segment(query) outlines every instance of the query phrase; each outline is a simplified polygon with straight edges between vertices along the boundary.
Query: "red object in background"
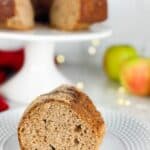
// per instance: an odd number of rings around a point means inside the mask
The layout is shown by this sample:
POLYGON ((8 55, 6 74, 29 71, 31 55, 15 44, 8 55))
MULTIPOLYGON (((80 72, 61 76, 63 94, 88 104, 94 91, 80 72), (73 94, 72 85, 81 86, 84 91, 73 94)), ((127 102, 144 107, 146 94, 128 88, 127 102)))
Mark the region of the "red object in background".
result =
POLYGON ((8 109, 9 109, 9 105, 6 103, 6 99, 2 96, 0 94, 0 112, 4 111, 8 109))
POLYGON ((24 62, 24 49, 22 48, 20 49, 15 50, 17 51, 6 51, 8 52, 0 50, 0 84, 4 83, 5 81, 13 75, 20 70, 24 62))
MULTIPOLYGON (((22 48, 20 49, 19 49, 15 51, 9 51, 11 52, 7 51, 7 52, 0 50, 0 84, 4 83, 5 81, 20 70, 24 62, 24 49, 22 48)), ((0 95, 0 112, 4 111, 8 109, 9 109, 9 105, 8 105, 7 101, 4 96, 0 95)))
POLYGON ((0 84, 4 82, 6 80, 6 76, 5 72, 1 70, 0 73, 0 84))

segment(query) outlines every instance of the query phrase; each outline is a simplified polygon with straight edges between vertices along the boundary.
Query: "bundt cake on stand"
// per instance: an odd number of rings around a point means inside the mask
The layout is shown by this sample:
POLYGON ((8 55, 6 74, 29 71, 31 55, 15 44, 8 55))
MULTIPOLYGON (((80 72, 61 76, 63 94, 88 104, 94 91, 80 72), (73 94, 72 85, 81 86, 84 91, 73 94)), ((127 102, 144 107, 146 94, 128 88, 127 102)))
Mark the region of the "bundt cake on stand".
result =
POLYGON ((30 0, 0 0, 0 39, 15 40, 23 42, 25 46, 25 62, 23 67, 20 72, 8 81, 4 85, 0 87, 1 92, 2 92, 6 95, 8 99, 13 100, 18 102, 29 103, 33 98, 42 93, 45 93, 63 83, 67 83, 69 82, 63 75, 59 73, 54 63, 54 51, 56 42, 82 41, 86 41, 96 39, 103 39, 109 37, 111 34, 111 29, 104 24, 92 24, 103 21, 107 18, 107 5, 106 0, 30 0), (36 25, 37 21, 43 24, 41 25, 36 25))
POLYGON ((107 18, 107 1, 105 0, 1 0, 0 3, 0 23, 1 27, 5 28, 21 30, 25 30, 30 29, 34 27, 37 21, 40 22, 44 22, 55 28, 65 30, 79 30, 88 28, 92 23, 103 21, 107 18))

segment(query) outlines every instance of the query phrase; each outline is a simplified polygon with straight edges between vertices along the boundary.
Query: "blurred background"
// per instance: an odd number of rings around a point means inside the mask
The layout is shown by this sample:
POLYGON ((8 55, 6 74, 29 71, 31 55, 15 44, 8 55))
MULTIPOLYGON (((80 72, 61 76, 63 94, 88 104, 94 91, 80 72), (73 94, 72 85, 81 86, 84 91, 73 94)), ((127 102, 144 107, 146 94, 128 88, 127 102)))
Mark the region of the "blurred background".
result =
MULTIPOLYGON (((107 39, 101 40, 96 39, 96 40, 85 42, 79 42, 57 43, 56 46, 54 61, 59 71, 69 80, 81 89, 86 91, 93 100, 97 107, 105 107, 110 108, 116 110, 124 111, 136 117, 145 121, 150 121, 150 115, 149 117, 150 109, 150 96, 139 96, 128 92, 124 86, 119 83, 108 78, 107 74, 104 71, 103 63, 104 59, 104 55, 109 47, 113 45, 129 45, 134 46, 136 50, 140 57, 144 56, 150 58, 150 19, 150 0, 128 0, 124 1, 120 0, 108 0, 109 8, 109 18, 106 24, 112 28, 113 35, 107 39)), ((23 65, 25 60, 24 53, 24 43, 22 42, 1 40, 0 43, 0 71, 0 82, 2 86, 12 78, 12 75, 15 76, 17 72, 21 69, 23 65), (6 52, 7 48, 9 50, 18 50, 16 51, 6 52)), ((0 91, 1 99, 8 103, 10 108, 14 108, 24 106, 24 104, 20 104, 13 101, 7 98, 6 94, 0 91)))

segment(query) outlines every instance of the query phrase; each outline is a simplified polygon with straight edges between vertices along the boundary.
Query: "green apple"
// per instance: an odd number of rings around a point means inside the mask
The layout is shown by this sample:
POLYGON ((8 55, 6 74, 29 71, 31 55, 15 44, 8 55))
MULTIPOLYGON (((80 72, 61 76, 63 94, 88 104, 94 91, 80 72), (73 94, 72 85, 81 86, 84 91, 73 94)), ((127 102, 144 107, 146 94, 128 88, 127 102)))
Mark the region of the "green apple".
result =
POLYGON ((130 93, 141 96, 145 96, 150 95, 150 59, 142 58, 133 58, 128 60, 123 63, 120 72, 120 79, 122 84, 130 93))
POLYGON ((116 45, 109 47, 106 51, 104 56, 104 60, 103 65, 104 65, 104 69, 109 78, 115 80, 119 81, 119 77, 120 67, 121 65, 124 61, 133 57, 138 57, 138 56, 137 52, 135 48, 129 45, 116 45))

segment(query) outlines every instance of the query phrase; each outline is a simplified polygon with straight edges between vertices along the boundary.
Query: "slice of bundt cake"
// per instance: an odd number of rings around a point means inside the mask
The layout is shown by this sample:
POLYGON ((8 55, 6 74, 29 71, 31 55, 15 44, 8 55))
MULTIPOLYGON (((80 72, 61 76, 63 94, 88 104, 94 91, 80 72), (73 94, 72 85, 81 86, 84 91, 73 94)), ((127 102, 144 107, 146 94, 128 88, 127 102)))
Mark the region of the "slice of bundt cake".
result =
POLYGON ((17 29, 24 30, 32 28, 34 25, 34 14, 32 6, 30 0, 0 0, 0 25, 2 28, 6 28, 17 29))
POLYGON ((82 92, 71 86, 62 86, 50 93, 43 95, 39 97, 28 107, 23 116, 19 125, 18 132, 18 136, 21 150, 98 150, 99 145, 102 141, 105 131, 105 125, 102 117, 100 113, 98 112, 88 96, 87 96, 82 92))

